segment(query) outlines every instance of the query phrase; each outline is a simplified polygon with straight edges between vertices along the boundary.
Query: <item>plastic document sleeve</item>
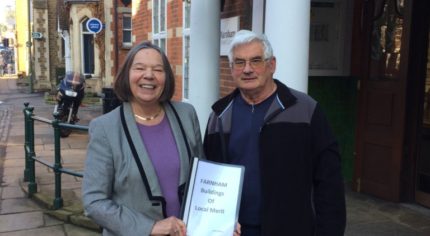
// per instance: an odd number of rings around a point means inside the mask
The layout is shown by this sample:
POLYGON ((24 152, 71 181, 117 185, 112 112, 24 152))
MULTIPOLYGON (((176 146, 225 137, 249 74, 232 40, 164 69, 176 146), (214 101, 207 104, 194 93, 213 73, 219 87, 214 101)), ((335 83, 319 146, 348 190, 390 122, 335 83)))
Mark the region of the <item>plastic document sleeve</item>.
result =
POLYGON ((238 219, 243 180, 245 168, 243 166, 219 163, 198 159, 196 156, 193 160, 190 177, 185 198, 185 203, 182 210, 183 214, 182 218, 187 226, 187 236, 232 236, 238 219))

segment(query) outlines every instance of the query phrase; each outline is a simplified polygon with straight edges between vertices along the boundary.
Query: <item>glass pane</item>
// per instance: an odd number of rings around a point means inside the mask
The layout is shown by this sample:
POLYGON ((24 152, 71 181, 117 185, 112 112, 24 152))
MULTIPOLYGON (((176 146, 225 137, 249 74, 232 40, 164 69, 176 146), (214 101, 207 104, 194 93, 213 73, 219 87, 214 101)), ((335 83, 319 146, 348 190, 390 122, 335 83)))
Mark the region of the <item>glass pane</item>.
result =
POLYGON ((184 98, 188 99, 189 97, 189 46, 190 38, 191 37, 187 36, 185 37, 184 38, 184 54, 183 65, 184 69, 183 73, 183 82, 184 98))
POLYGON ((123 29, 131 29, 131 17, 127 16, 123 16, 123 29))
POLYGON ((399 13, 403 15, 404 9, 404 0, 398 0, 396 1, 397 3, 397 9, 399 13))
POLYGON ((154 0, 153 3, 153 24, 154 34, 159 33, 159 2, 158 0, 154 0))
POLYGON ((185 20, 184 24, 184 28, 190 28, 190 15, 191 5, 188 1, 184 1, 184 16, 185 20))
POLYGON ((374 3, 374 18, 372 31, 371 48, 370 79, 394 79, 398 77, 401 55, 400 48, 401 50, 401 42, 403 31, 403 18, 399 10, 398 1, 392 1, 376 0, 374 3))
POLYGON ((161 4, 160 9, 160 32, 164 32, 165 30, 165 8, 166 0, 160 0, 160 6, 161 4))
POLYGON ((123 32, 123 42, 126 43, 130 43, 131 41, 132 32, 128 30, 124 31, 123 32))
POLYGON ((166 40, 167 39, 164 38, 160 39, 160 43, 159 47, 165 52, 166 52, 166 40))
POLYGON ((86 20, 82 22, 82 32, 89 32, 86 25, 89 19, 86 19, 86 20))

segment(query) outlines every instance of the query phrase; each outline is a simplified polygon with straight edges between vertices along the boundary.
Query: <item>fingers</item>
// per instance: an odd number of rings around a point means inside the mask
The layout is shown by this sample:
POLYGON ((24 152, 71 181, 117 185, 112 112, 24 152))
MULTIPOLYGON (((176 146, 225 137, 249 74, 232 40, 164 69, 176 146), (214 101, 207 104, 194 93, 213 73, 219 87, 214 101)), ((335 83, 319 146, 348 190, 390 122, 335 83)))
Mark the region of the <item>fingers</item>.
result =
POLYGON ((241 227, 240 222, 239 224, 237 221, 236 226, 234 233, 234 236, 240 236, 241 234, 241 227))
POLYGON ((151 235, 166 235, 181 236, 185 236, 186 234, 186 228, 185 223, 181 220, 175 217, 170 217, 165 219, 158 221, 155 223, 151 232, 151 235))
POLYGON ((186 234, 186 227, 184 222, 183 221, 173 217, 174 218, 174 222, 172 226, 173 232, 173 234, 171 232, 171 235, 176 235, 185 236, 186 234))

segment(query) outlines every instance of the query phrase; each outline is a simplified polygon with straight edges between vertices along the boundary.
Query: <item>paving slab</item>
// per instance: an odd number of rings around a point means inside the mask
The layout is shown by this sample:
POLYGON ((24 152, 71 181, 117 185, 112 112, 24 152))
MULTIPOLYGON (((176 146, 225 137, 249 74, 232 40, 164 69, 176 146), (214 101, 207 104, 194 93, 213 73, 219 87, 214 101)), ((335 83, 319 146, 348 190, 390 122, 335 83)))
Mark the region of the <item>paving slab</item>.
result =
POLYGON ((36 236, 66 236, 69 234, 66 234, 63 225, 58 225, 56 226, 51 226, 26 230, 22 230, 13 232, 5 233, 0 233, 0 236, 29 236, 27 235, 36 236))
POLYGON ((40 209, 38 205, 31 199, 27 198, 14 198, 10 199, 2 199, 0 207, 0 213, 1 215, 5 214, 18 213, 36 211, 40 209))
POLYGON ((2 187, 1 195, 0 199, 7 199, 18 198, 22 198, 26 197, 26 196, 22 190, 21 187, 17 186, 12 186, 8 187, 2 187))
MULTIPOLYGON (((0 216, 0 232, 4 233, 5 232, 17 231, 29 229, 33 229, 44 225, 43 215, 43 211, 36 211, 34 212, 25 212, 13 214, 3 214, 3 212, 0 216)), ((46 234, 44 235, 48 235, 50 234, 46 234)))

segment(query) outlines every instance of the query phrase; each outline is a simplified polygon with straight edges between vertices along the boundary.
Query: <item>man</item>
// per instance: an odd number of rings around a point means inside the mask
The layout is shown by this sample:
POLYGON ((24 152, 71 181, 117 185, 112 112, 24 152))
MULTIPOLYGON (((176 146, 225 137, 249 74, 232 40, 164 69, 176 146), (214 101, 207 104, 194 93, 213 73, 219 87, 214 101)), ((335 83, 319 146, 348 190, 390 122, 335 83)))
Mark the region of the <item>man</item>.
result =
POLYGON ((229 58, 232 76, 238 89, 216 102, 212 107, 213 111, 209 119, 204 140, 205 156, 212 161, 245 165, 245 173, 239 217, 241 226, 242 236, 267 235, 327 235, 332 236, 343 235, 345 227, 346 217, 345 202, 340 160, 337 143, 317 102, 305 94, 289 88, 273 78, 276 67, 276 61, 270 43, 264 35, 259 35, 247 30, 237 32, 231 43, 229 58))

